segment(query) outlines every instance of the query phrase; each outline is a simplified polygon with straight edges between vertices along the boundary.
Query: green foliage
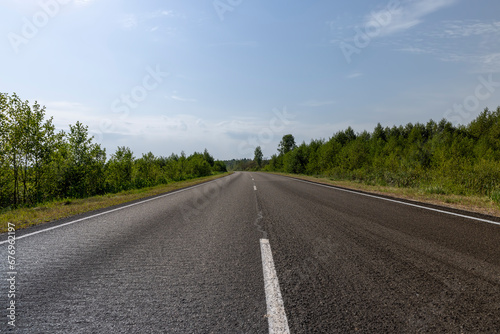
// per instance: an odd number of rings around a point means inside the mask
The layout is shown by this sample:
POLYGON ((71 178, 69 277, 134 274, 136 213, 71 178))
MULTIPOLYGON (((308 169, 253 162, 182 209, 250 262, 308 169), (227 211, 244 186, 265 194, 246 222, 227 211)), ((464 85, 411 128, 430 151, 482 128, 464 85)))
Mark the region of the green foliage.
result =
POLYGON ((61 132, 57 133, 51 119, 45 120, 45 108, 35 103, 30 106, 28 101, 23 101, 15 94, 10 95, 0 93, 0 209, 21 206, 31 206, 41 202, 70 198, 82 198, 106 193, 145 187, 210 175, 214 172, 227 172, 224 162, 215 161, 206 149, 203 154, 197 152, 187 158, 183 152, 180 156, 173 154, 169 157, 156 157, 150 152, 138 159, 134 159, 133 152, 127 147, 119 147, 107 162, 105 150, 89 136, 88 127, 79 122, 71 126, 68 133, 61 132))
POLYGON ((215 162, 214 159, 209 153, 207 149, 205 149, 203 155, 203 159, 211 166, 209 167, 213 167, 215 162))
POLYGON ((222 161, 217 160, 217 161, 214 162, 213 171, 216 172, 220 173, 227 172, 227 168, 225 163, 222 161))
POLYGON ((156 158, 151 151, 146 154, 143 154, 142 157, 136 160, 134 166, 134 182, 135 188, 140 188, 149 187, 160 183, 160 175, 161 169, 156 158))
POLYGON ((117 192, 130 189, 133 185, 133 169, 135 160, 132 151, 127 147, 118 147, 116 152, 112 155, 106 166, 106 181, 108 185, 108 189, 113 192, 117 192))
POLYGON ((442 186, 438 185, 432 185, 425 189, 426 193, 431 194, 447 194, 447 192, 442 186))
POLYGON ((301 174, 305 172, 308 161, 308 148, 304 141, 300 146, 294 148, 287 152, 284 156, 284 170, 288 173, 292 173, 301 174))
POLYGON ((281 171, 283 167, 283 155, 279 155, 273 154, 275 155, 272 155, 268 165, 264 168, 264 170, 269 171, 281 171))
POLYGON ((257 168, 261 168, 262 166, 263 154, 262 150, 260 146, 257 146, 254 152, 254 162, 257 164, 257 168))
POLYGON ((293 150, 296 146, 294 137, 290 134, 286 134, 288 135, 284 135, 279 145, 278 151, 279 151, 281 155, 283 155, 293 150))
POLYGON ((500 204, 500 190, 495 190, 490 196, 491 199, 498 204, 500 204))
POLYGON ((105 190, 105 175, 104 171, 105 169, 106 155, 105 150, 100 147, 100 145, 92 142, 93 138, 88 136, 88 127, 78 122, 74 125, 70 125, 70 132, 66 135, 67 141, 65 151, 65 161, 64 182, 65 186, 64 193, 64 197, 78 198, 82 198, 97 194, 102 194, 105 190))
POLYGON ((205 159, 203 154, 197 153, 195 152, 193 155, 186 159, 186 167, 188 178, 193 178, 211 175, 212 172, 210 164, 205 159))
POLYGON ((336 133, 328 140, 313 140, 309 144, 303 143, 297 147, 292 135, 284 136, 278 147, 278 154, 272 156, 265 170, 312 175, 322 175, 340 179, 354 180, 367 183, 403 187, 418 187, 431 194, 445 194, 486 195, 495 200, 499 199, 500 187, 500 107, 495 111, 485 110, 467 126, 454 126, 444 119, 437 123, 431 120, 426 124, 419 123, 390 128, 377 124, 372 133, 365 132, 356 134, 351 127, 336 133))
POLYGON ((0 193, 0 207, 10 206, 27 205, 34 203, 43 199, 47 184, 43 182, 50 171, 48 167, 55 149, 55 142, 59 136, 54 134, 54 127, 51 119, 44 121, 45 109, 36 103, 31 107, 28 101, 22 101, 15 93, 11 96, 4 94, 0 94, 0 173, 0 184, 2 185, 0 193))

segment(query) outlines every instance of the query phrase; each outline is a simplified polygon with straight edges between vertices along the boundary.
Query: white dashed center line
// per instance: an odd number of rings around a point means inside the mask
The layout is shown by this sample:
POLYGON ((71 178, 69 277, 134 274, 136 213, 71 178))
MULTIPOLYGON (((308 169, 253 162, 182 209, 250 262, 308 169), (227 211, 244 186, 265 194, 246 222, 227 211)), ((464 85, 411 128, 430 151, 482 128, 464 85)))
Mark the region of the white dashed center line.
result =
POLYGON ((268 319, 269 333, 290 333, 287 319, 281 294, 278 280, 275 268, 270 245, 268 239, 260 239, 261 253, 262 259, 264 280, 268 319))

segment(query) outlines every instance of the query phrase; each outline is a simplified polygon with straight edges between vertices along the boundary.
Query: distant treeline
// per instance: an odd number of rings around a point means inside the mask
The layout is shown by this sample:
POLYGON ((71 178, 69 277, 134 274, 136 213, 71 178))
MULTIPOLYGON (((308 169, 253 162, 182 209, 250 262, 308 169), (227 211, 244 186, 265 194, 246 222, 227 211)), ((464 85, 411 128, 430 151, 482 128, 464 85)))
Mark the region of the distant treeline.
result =
POLYGON ((355 180, 371 184, 405 187, 419 187, 430 193, 473 195, 487 195, 500 203, 500 107, 495 111, 485 110, 468 125, 455 126, 444 119, 437 123, 431 120, 426 124, 409 124, 403 126, 388 128, 378 124, 372 132, 355 133, 351 127, 337 133, 327 140, 312 140, 308 145, 304 142, 297 147, 293 135, 285 135, 278 148, 278 153, 272 156, 264 170, 313 175, 321 175, 338 179, 355 180))
MULTIPOLYGON (((244 158, 242 159, 237 159, 227 160, 223 161, 225 164, 228 170, 233 171, 256 171, 260 169, 256 161, 251 159, 244 158)), ((263 161, 263 166, 266 162, 268 161, 263 161)))
POLYGON ((51 118, 45 119, 45 108, 36 103, 30 106, 29 101, 23 101, 15 94, 11 95, 0 93, 0 209, 7 207, 27 206, 56 199, 73 198, 82 198, 112 192, 145 187, 210 175, 215 172, 225 172, 226 168, 223 162, 214 160, 207 150, 202 153, 195 153, 189 156, 172 154, 168 157, 156 157, 151 153, 143 154, 141 158, 135 158, 132 151, 126 147, 118 147, 117 151, 107 160, 105 150, 89 136, 88 128, 79 122, 70 126, 69 132, 56 132, 51 118))

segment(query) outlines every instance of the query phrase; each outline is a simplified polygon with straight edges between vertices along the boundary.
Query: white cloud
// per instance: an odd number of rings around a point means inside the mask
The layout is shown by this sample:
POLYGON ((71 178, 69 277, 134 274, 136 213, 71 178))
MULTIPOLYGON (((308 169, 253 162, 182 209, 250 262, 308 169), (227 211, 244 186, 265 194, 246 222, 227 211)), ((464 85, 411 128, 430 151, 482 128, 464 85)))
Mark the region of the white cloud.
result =
POLYGON ((416 54, 428 54, 432 53, 430 50, 422 48, 414 47, 408 47, 404 48, 396 49, 396 51, 406 52, 416 54))
POLYGON ((194 102, 198 101, 196 99, 188 98, 181 97, 176 95, 172 95, 171 97, 170 95, 170 99, 177 100, 175 101, 188 102, 194 102))
MULTIPOLYGON (((331 137, 337 130, 343 130, 349 126, 353 126, 356 131, 373 128, 374 124, 356 124, 350 120, 340 123, 316 124, 290 120, 285 124, 280 121, 272 122, 271 120, 276 117, 273 113, 269 113, 269 118, 261 117, 237 117, 226 120, 202 118, 194 115, 184 114, 170 114, 148 115, 136 113, 132 113, 123 118, 113 114, 104 114, 100 111, 76 102, 60 101, 44 103, 47 107, 47 117, 54 116, 54 122, 58 129, 68 130, 68 124, 75 124, 77 120, 89 126, 89 133, 95 137, 94 141, 100 144, 111 154, 115 151, 117 146, 127 146, 131 148, 136 156, 149 151, 158 156, 168 156, 173 152, 179 154, 183 149, 187 154, 207 148, 214 157, 221 159, 252 157, 255 146, 260 145, 267 157, 275 153, 279 143, 284 133, 293 133, 297 141, 331 137), (279 127, 279 131, 273 131, 274 127, 279 127)), ((308 101, 313 105, 334 102, 332 101, 308 101)))
POLYGON ((192 98, 183 97, 179 96, 177 91, 174 90, 171 95, 167 96, 164 97, 169 100, 173 100, 183 102, 197 102, 197 100, 192 98))
POLYGON ((144 15, 143 14, 144 19, 151 19, 165 17, 181 17, 183 16, 177 13, 172 10, 158 10, 156 11, 150 12, 144 15))
POLYGON ((385 36, 394 34, 405 31, 423 22, 423 18, 428 15, 445 7, 452 5, 458 1, 456 0, 418 0, 416 1, 407 1, 401 4, 394 9, 388 7, 376 12, 371 13, 365 17, 365 26, 373 22, 377 22, 376 17, 380 18, 384 18, 384 22, 377 36, 385 36), (386 18, 388 14, 390 18, 386 18))
POLYGON ((121 27, 126 30, 131 30, 135 29, 138 25, 138 19, 136 15, 132 14, 126 14, 120 21, 121 27))
POLYGON ((89 126, 89 128, 95 128, 102 116, 100 114, 98 110, 89 107, 77 102, 63 101, 40 101, 40 104, 46 107, 46 114, 47 118, 53 117, 53 122, 58 130, 68 130, 70 124, 72 125, 79 121, 84 124, 89 126))
POLYGON ((497 46, 500 42, 500 21, 460 20, 462 21, 446 21, 435 24, 424 30, 410 36, 404 36, 401 39, 392 41, 396 45, 395 50, 414 54, 431 54, 442 61, 468 63, 472 66, 472 72, 500 72, 500 54, 497 46))
POLYGON ((347 78, 351 79, 359 77, 363 75, 363 74, 359 72, 355 72, 347 76, 347 78))
MULTIPOLYGON (((137 148, 145 152, 150 150, 161 155, 163 151, 175 152, 179 153, 181 149, 190 152, 206 148, 217 157, 226 158, 251 157, 256 146, 261 145, 265 152, 274 153, 283 134, 293 132, 298 123, 289 119, 286 123, 274 113, 270 113, 269 118, 243 117, 238 117, 227 119, 209 119, 187 114, 166 114, 160 115, 146 115, 132 114, 128 116, 126 120, 113 119, 108 131, 101 136, 100 142, 111 149, 117 146, 117 138, 122 138, 124 143, 135 143, 142 146, 144 142, 153 143, 147 149, 137 148), (219 151, 212 151, 215 147, 219 151)), ((288 113, 279 112, 280 115, 291 115, 288 113)))
POLYGON ((160 12, 162 13, 161 14, 165 16, 174 16, 174 12, 171 10, 164 10, 160 12))
POLYGON ((500 21, 489 22, 473 21, 448 21, 450 22, 445 22, 444 27, 442 30, 436 33, 436 36, 441 37, 453 37, 458 38, 491 34, 500 35, 500 21))
MULTIPOLYGON (((127 14, 123 16, 119 22, 123 29, 127 30, 131 30, 136 28, 143 22, 152 20, 157 19, 161 19, 165 17, 183 17, 171 10, 158 10, 153 12, 138 14, 127 14)), ((155 26, 149 30, 154 31, 158 29, 158 26, 155 26)), ((95 0, 80 0, 84 2, 94 1, 95 0)))
POLYGON ((450 53, 439 56, 442 61, 457 62, 465 62, 475 65, 475 72, 483 73, 487 72, 492 73, 496 73, 500 72, 500 53, 478 54, 458 54, 450 53))

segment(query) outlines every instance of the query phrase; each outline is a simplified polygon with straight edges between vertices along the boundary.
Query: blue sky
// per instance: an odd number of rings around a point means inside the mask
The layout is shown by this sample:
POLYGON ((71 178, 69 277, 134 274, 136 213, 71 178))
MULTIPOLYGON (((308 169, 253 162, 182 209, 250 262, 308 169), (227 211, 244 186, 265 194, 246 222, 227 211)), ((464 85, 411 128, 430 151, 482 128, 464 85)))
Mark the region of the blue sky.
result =
POLYGON ((330 137, 337 131, 351 126, 357 131, 372 131, 377 123, 388 126, 447 118, 455 123, 467 124, 486 107, 493 109, 500 105, 500 2, 496 0, 432 0, 283 1, 216 0, 192 1, 61 0, 3 0, 0 4, 0 92, 17 93, 23 99, 43 103, 59 129, 68 129, 68 125, 81 120, 110 155, 119 146, 129 146, 137 157, 149 151, 164 156, 184 151, 188 154, 206 148, 218 159, 253 157, 253 149, 260 144, 266 157, 275 153, 281 137, 291 132, 298 142, 330 137))

